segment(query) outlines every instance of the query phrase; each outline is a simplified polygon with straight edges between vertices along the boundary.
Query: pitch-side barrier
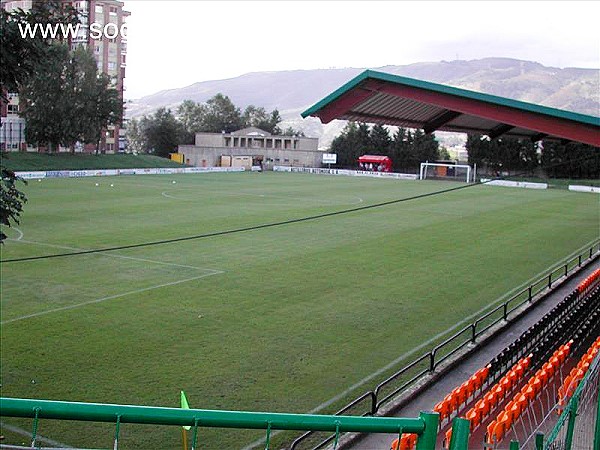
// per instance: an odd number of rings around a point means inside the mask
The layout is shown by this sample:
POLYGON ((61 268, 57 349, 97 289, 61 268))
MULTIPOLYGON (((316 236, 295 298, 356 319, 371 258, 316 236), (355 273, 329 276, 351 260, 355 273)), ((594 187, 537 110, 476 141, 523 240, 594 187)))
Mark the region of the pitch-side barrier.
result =
POLYGON ((14 173, 19 177, 26 179, 61 178, 97 177, 112 176, 135 175, 153 175, 176 174, 188 174, 230 172, 244 172, 244 167, 188 167, 184 168, 144 168, 122 169, 104 169, 82 170, 39 171, 20 171, 14 173))

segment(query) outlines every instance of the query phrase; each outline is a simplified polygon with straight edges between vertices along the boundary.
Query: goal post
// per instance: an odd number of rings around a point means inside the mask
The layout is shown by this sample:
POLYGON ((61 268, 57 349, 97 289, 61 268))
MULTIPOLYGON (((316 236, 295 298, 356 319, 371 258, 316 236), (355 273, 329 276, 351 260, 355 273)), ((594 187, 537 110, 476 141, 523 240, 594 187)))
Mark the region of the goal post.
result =
POLYGON ((461 164, 435 163, 425 162, 420 164, 419 180, 423 180, 429 178, 462 181, 468 183, 474 181, 475 177, 473 168, 469 165, 461 164))

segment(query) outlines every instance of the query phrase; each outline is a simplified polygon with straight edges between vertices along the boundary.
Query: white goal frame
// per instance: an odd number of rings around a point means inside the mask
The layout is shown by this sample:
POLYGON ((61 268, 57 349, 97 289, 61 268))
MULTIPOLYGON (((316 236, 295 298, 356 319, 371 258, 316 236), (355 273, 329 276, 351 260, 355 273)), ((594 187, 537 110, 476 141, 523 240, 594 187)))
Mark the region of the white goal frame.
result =
POLYGON ((460 164, 456 164, 434 163, 425 162, 420 164, 419 180, 423 180, 427 178, 427 167, 436 167, 459 168, 467 168, 466 177, 464 181, 468 183, 474 181, 475 177, 475 169, 468 165, 460 164))

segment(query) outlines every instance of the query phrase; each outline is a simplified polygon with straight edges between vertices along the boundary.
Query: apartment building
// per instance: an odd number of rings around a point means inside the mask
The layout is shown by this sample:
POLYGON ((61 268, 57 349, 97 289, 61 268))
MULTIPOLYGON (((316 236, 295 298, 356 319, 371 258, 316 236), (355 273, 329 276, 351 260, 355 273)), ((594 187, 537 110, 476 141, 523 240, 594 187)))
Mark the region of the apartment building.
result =
MULTIPOLYGON (((77 10, 80 22, 76 35, 68 38, 71 47, 82 46, 92 49, 99 71, 107 74, 111 77, 113 85, 122 100, 125 89, 124 85, 127 51, 126 20, 130 13, 124 10, 124 2, 116 0, 77 0, 69 2, 77 10)), ((24 138, 24 130, 27 124, 18 115, 19 105, 18 96, 10 94, 8 104, 3 104, 1 109, 0 150, 38 150, 31 147, 27 148, 24 138)), ((114 125, 105 130, 102 135, 98 150, 102 152, 112 153, 125 149, 125 131, 121 125, 114 125)), ((2 8, 9 11, 19 8, 25 10, 31 9, 35 4, 35 0, 1 0, 2 8)), ((96 145, 77 146, 76 151, 96 151, 96 145)))

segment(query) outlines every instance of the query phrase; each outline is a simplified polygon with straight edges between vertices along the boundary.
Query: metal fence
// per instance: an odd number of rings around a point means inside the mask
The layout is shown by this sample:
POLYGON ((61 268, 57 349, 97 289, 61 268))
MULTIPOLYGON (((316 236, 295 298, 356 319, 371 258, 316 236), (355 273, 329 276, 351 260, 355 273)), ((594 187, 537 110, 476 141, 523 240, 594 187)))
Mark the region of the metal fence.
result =
MULTIPOLYGON (((186 426, 193 427, 192 449, 196 448, 196 436, 199 427, 266 429, 265 446, 268 450, 272 430, 310 430, 292 443, 291 450, 304 442, 312 442, 313 433, 320 431, 335 433, 314 447, 320 448, 332 442, 336 448, 341 433, 352 432, 385 433, 415 433, 419 435, 416 450, 434 450, 437 436, 439 418, 437 413, 424 412, 417 418, 365 417, 373 415, 385 404, 426 374, 434 371, 438 366, 499 322, 510 319, 517 308, 527 302, 532 302, 537 295, 557 282, 559 278, 570 275, 585 262, 596 258, 600 252, 600 239, 584 251, 562 262, 525 288, 472 323, 437 345, 377 385, 373 391, 368 391, 332 415, 321 415, 220 411, 68 402, 6 398, 0 398, 0 415, 10 417, 32 417, 32 447, 35 447, 39 421, 43 419, 77 420, 115 423, 114 450, 118 449, 120 424, 125 423, 186 426)), ((557 426, 557 432, 549 436, 550 445, 558 445, 562 440, 563 427, 568 446, 562 447, 544 447, 548 449, 590 449, 589 441, 600 434, 597 420, 590 436, 588 419, 575 420, 575 414, 588 416, 594 405, 598 404, 598 367, 600 358, 596 358, 594 369, 590 370, 574 395, 557 426)), ((458 427, 450 444, 450 450, 467 450, 468 427, 462 419, 456 419, 454 426, 458 427)), ((600 438, 595 438, 594 450, 600 450, 600 438)))
POLYGON ((600 398, 599 394, 600 366, 600 354, 598 354, 570 400, 544 444, 543 450, 600 450, 600 398))
MULTIPOLYGON (((2 416, 13 417, 24 417, 32 419, 32 439, 31 448, 36 448, 37 432, 41 419, 73 420, 111 423, 115 425, 113 450, 117 450, 119 446, 119 435, 121 425, 126 423, 193 427, 192 450, 196 448, 199 427, 262 429, 266 430, 265 447, 268 450, 272 430, 306 430, 335 432, 335 447, 341 432, 394 433, 416 433, 418 437, 416 450, 435 450, 439 417, 438 413, 422 412, 418 418, 365 417, 251 412, 209 410, 87 403, 9 398, 0 398, 0 411, 2 416)), ((457 441, 451 450, 467 450, 466 446, 457 441)), ((458 434, 464 434, 465 423, 456 424, 458 434)), ((468 438, 468 422, 466 428, 468 438)))
MULTIPOLYGON (((556 285, 558 281, 575 273, 583 264, 595 259, 600 255, 600 238, 576 254, 556 264, 544 274, 513 295, 507 300, 497 306, 415 359, 380 383, 372 390, 361 395, 336 412, 335 415, 342 415, 351 410, 356 414, 360 414, 364 416, 374 415, 386 404, 413 385, 425 375, 433 373, 440 364, 446 361, 468 345, 476 343, 480 337, 501 321, 507 321, 515 317, 517 309, 527 303, 532 303, 538 295, 556 285)), ((302 448, 311 448, 315 450, 325 447, 334 440, 333 435, 315 444, 314 432, 307 432, 293 441, 289 450, 296 450, 302 448)))

